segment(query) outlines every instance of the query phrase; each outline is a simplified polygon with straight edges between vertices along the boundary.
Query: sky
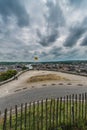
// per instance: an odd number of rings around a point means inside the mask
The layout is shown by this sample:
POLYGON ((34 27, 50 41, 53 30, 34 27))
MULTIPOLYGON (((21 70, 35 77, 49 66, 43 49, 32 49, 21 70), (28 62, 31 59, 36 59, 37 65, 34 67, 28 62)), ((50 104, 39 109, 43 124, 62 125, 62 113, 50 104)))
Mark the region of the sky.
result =
POLYGON ((50 61, 71 60, 87 60, 87 0, 0 0, 0 61, 25 61, 23 62, 30 61, 28 62, 34 61, 34 57, 36 56, 38 57, 38 61, 42 62, 43 61, 50 61))

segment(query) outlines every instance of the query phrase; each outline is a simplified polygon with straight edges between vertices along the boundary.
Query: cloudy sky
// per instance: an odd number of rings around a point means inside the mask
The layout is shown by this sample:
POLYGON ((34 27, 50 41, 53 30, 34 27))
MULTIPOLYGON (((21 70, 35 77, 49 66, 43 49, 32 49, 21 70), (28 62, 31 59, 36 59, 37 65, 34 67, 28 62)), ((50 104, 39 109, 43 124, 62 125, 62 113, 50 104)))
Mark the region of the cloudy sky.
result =
POLYGON ((87 0, 0 0, 0 61, 34 61, 34 57, 37 56, 39 57, 39 61, 49 61, 68 60, 72 60, 76 59, 81 60, 87 60, 87 0))

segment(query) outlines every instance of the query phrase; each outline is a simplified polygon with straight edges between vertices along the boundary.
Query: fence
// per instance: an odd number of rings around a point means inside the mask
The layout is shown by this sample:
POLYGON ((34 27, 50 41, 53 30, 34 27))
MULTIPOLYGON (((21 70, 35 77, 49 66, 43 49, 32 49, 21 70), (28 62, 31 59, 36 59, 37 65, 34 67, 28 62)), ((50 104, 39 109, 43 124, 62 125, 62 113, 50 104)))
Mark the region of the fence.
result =
POLYGON ((35 102, 30 102, 29 104, 25 103, 26 104, 21 104, 21 107, 15 106, 15 109, 10 108, 10 110, 5 109, 4 116, 1 116, 0 121, 0 130, 82 130, 84 129, 82 128, 86 128, 85 130, 87 129, 87 123, 86 124, 87 118, 87 93, 83 93, 85 94, 73 95, 75 94, 71 95, 57 98, 58 99, 48 99, 35 102))

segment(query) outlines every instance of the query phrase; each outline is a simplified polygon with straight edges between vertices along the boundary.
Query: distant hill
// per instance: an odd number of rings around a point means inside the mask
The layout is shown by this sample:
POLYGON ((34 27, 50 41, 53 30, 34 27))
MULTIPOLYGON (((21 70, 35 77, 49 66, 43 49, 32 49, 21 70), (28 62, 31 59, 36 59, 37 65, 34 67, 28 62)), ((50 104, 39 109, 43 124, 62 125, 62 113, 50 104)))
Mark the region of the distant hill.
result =
POLYGON ((0 62, 0 65, 8 65, 21 64, 29 64, 40 63, 44 64, 48 63, 51 64, 56 63, 54 64, 60 63, 69 64, 78 63, 76 64, 81 63, 87 63, 87 60, 68 60, 66 61, 54 61, 40 62, 0 62))

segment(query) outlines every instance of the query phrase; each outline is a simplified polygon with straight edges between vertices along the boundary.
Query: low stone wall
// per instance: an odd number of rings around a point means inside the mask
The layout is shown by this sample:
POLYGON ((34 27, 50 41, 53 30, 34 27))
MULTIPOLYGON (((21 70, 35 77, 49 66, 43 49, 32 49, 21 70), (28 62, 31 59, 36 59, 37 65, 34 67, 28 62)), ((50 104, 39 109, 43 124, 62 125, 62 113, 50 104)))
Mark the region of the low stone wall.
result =
POLYGON ((23 70, 25 71, 20 71, 19 74, 18 72, 16 76, 15 74, 15 77, 13 77, 5 81, 1 82, 0 81, 0 86, 12 81, 16 79, 14 78, 17 77, 18 77, 22 74, 30 70, 23 70))
POLYGON ((47 71, 53 71, 65 73, 70 74, 76 75, 83 76, 87 77, 87 74, 80 73, 68 71, 61 70, 61 71, 57 69, 50 69, 52 70, 48 69, 40 69, 44 71, 46 70, 47 71))
POLYGON ((87 74, 79 73, 66 71, 61 71, 59 72, 66 73, 76 75, 83 76, 87 77, 87 74))

